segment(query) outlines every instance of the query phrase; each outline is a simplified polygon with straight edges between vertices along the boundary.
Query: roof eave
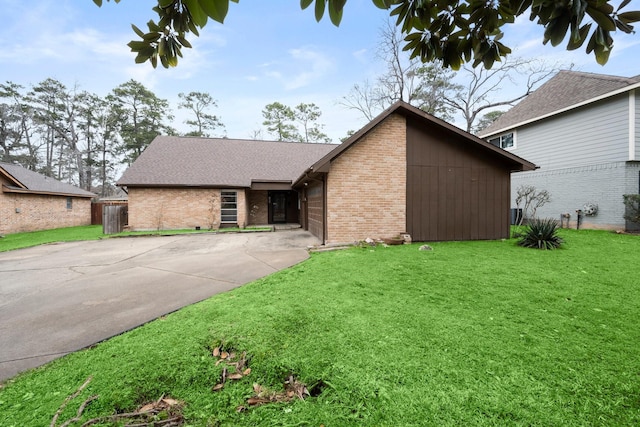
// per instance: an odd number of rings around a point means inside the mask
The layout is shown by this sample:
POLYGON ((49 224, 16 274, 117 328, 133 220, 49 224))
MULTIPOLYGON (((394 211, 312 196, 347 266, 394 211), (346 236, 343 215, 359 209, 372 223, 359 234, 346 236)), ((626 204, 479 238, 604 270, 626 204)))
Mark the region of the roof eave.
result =
POLYGON ((31 190, 24 188, 14 188, 9 186, 3 185, 3 192, 10 193, 27 194, 48 195, 69 197, 92 198, 96 197, 97 195, 93 193, 87 194, 70 193, 62 192, 41 191, 35 190, 31 190))
POLYGON ((576 109, 602 100, 635 90, 640 88, 640 82, 597 96, 589 99, 549 113, 529 119, 486 133, 481 134, 480 138, 487 138, 501 134, 535 122, 539 121, 576 109))

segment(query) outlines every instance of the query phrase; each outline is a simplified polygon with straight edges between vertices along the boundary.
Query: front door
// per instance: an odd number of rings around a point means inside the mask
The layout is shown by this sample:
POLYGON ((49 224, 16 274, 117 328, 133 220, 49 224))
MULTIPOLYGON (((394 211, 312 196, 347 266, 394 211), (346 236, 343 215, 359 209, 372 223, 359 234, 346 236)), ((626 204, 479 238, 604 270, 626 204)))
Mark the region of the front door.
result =
POLYGON ((288 205, 289 193, 285 191, 270 191, 269 194, 269 223, 286 223, 288 218, 287 217, 287 211, 288 205))

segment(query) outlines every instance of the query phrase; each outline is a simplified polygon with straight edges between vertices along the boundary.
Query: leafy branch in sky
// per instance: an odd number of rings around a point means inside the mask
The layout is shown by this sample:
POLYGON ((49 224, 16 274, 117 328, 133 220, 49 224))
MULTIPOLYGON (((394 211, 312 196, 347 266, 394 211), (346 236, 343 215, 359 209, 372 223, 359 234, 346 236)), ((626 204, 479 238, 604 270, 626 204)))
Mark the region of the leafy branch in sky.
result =
MULTIPOLYGON (((544 27, 543 44, 551 43, 554 47, 560 44, 569 36, 566 49, 573 50, 582 47, 586 41, 586 53, 595 55, 598 64, 606 64, 614 43, 612 35, 617 29, 627 34, 633 32, 632 23, 640 21, 640 11, 622 11, 632 0, 623 0, 616 9, 609 0, 371 0, 376 7, 389 10, 404 37, 404 50, 409 51, 412 58, 418 58, 424 62, 440 61, 443 66, 458 70, 464 63, 473 63, 473 68, 481 64, 488 69, 511 53, 511 49, 502 42, 504 25, 515 23, 516 18, 529 11, 529 19, 544 27)), ((133 25, 133 31, 142 39, 132 41, 127 45, 137 54, 136 63, 149 61, 156 68, 158 61, 166 68, 177 65, 183 47, 190 48, 192 44, 185 38, 188 32, 197 36, 210 18, 222 24, 229 10, 229 3, 236 0, 157 0, 157 5, 152 9, 158 14, 158 22, 151 20, 147 23, 148 33, 133 25)), ((301 9, 307 9, 314 3, 315 19, 320 21, 327 12, 331 21, 337 27, 340 23, 347 0, 300 0, 301 9)), ((102 6, 103 0, 93 0, 98 6, 102 6)))

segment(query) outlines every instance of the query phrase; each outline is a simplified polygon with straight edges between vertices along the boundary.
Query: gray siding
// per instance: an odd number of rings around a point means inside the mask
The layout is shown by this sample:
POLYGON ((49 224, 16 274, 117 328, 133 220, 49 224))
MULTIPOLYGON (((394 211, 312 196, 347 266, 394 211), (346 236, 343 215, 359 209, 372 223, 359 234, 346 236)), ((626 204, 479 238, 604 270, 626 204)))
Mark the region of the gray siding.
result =
POLYGON ((584 217, 583 224, 584 228, 619 229, 625 229, 623 194, 639 192, 640 162, 616 162, 611 163, 553 170, 542 170, 512 174, 512 207, 516 207, 515 200, 518 188, 522 185, 534 185, 538 190, 545 189, 551 193, 551 202, 538 209, 537 216, 559 219, 562 213, 571 213, 571 227, 575 227, 576 209, 582 209, 586 203, 595 203, 599 206, 598 214, 594 216, 584 217))
POLYGON ((538 165, 543 170, 555 169, 624 161, 629 159, 629 95, 627 93, 525 126, 516 131, 516 147, 512 152, 538 165))

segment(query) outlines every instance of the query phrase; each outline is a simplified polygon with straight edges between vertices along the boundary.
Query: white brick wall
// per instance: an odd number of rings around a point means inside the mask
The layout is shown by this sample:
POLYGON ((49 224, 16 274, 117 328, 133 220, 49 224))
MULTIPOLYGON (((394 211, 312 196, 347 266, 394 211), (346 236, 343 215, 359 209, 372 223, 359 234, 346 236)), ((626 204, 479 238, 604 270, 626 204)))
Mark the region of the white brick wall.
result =
POLYGON ((570 227, 575 228, 576 224, 576 209, 582 209, 586 203, 594 203, 598 205, 598 212, 596 216, 584 216, 581 227, 587 228, 616 230, 625 228, 623 194, 638 192, 638 174, 640 170, 640 163, 613 162, 595 165, 546 171, 542 170, 516 173, 512 174, 512 207, 516 207, 515 202, 518 187, 522 185, 533 185, 539 190, 545 189, 551 193, 551 202, 538 209, 537 216, 559 219, 562 213, 571 213, 570 227))

